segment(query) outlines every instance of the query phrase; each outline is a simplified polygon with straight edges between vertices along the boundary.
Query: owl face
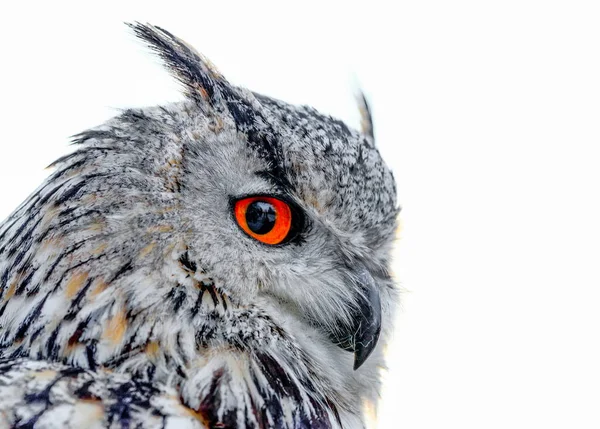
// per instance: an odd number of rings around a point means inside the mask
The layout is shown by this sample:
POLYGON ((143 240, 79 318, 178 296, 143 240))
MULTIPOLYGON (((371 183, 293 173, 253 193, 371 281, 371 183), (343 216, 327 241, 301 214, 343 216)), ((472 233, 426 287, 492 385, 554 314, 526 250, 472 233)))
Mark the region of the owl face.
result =
MULTIPOLYGON (((235 120, 223 120, 222 127, 217 133, 202 129, 193 130, 192 135, 207 136, 183 144, 188 154, 182 166, 181 187, 186 223, 195 233, 189 245, 190 257, 219 280, 226 292, 242 302, 250 303, 257 299, 271 300, 276 307, 284 308, 307 323, 321 327, 336 343, 351 341, 359 319, 364 324, 363 313, 376 318, 381 311, 368 295, 384 295, 384 305, 392 300, 389 290, 390 282, 387 272, 389 245, 395 226, 396 211, 393 178, 368 138, 350 130, 343 124, 307 108, 297 108, 238 90, 243 96, 257 100, 260 105, 261 121, 268 121, 269 127, 264 133, 269 142, 249 141, 253 134, 239 131, 235 120)), ((368 320, 378 327, 379 320, 368 320)))
POLYGON ((375 396, 381 355, 378 339, 389 331, 396 296, 388 271, 390 249, 396 225, 397 210, 394 179, 374 145, 372 135, 360 133, 308 107, 293 106, 231 85, 211 64, 183 42, 162 29, 136 24, 132 29, 158 53, 184 88, 186 100, 178 104, 125 112, 104 125, 75 137, 79 149, 55 162, 56 171, 0 229, 0 272, 5 303, 0 311, 5 327, 0 345, 15 356, 26 354, 90 368, 104 367, 145 371, 148 377, 169 380, 178 377, 184 402, 196 410, 214 374, 231 374, 227 389, 238 392, 235 382, 246 386, 250 378, 231 375, 263 373, 252 379, 260 393, 265 373, 282 373, 265 392, 283 384, 282 396, 289 395, 289 385, 307 394, 293 399, 299 403, 320 404, 331 414, 332 397, 353 416, 360 396, 375 396), (213 371, 210 362, 228 367, 213 371))

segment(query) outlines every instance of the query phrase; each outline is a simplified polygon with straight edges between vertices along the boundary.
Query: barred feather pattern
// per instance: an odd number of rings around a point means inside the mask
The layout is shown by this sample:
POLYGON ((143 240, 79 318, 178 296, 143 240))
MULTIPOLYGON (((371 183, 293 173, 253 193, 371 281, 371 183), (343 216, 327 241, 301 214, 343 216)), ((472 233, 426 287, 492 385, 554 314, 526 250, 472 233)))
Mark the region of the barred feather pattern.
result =
MULTIPOLYGON (((352 371, 352 355, 331 342, 331 335, 349 323, 356 300, 355 280, 348 272, 348 260, 359 258, 369 267, 381 288, 384 340, 388 335, 396 297, 387 267, 396 214, 394 182, 370 139, 348 129, 343 124, 307 108, 297 108, 231 86, 205 65, 195 73, 212 73, 201 82, 188 82, 189 100, 167 106, 128 110, 103 125, 74 137, 75 150, 53 163, 54 172, 0 227, 0 427, 177 428, 361 428, 363 401, 376 401, 383 358, 380 345, 360 370, 352 371), (297 242, 286 247, 268 248, 244 236, 230 218, 230 196, 283 192, 305 209, 309 224, 297 242), (216 85, 209 91, 200 85, 216 85)), ((161 42, 160 49, 173 49, 168 60, 176 63, 181 46, 151 27, 137 27, 161 42)))
POLYGON ((124 427, 200 429, 204 427, 194 411, 181 405, 176 391, 163 386, 158 387, 150 383, 138 380, 126 374, 113 374, 103 371, 95 372, 62 364, 22 359, 0 361, 0 400, 2 404, 0 427, 38 427, 62 429, 124 427))
MULTIPOLYGON (((327 407, 325 398, 309 394, 311 369, 298 347, 262 310, 246 305, 237 305, 215 285, 215 281, 191 261, 181 235, 174 233, 171 212, 177 203, 171 192, 163 191, 172 187, 167 166, 163 177, 153 169, 148 176, 132 165, 121 165, 118 171, 108 159, 122 154, 117 130, 90 132, 80 136, 76 143, 87 142, 85 148, 57 163, 58 169, 36 193, 0 229, 2 244, 0 312, 2 323, 0 347, 5 358, 16 359, 24 357, 62 362, 92 371, 117 369, 137 374, 134 379, 144 383, 160 380, 171 386, 180 386, 185 379, 189 385, 181 391, 196 395, 189 401, 191 409, 200 410, 206 422, 229 422, 230 427, 295 427, 302 421, 309 428, 314 421, 335 421, 335 412, 327 407), (287 347, 293 354, 287 363, 275 358, 268 351, 287 347), (288 388, 293 395, 286 407, 275 399, 288 388), (220 357, 211 361, 197 356, 206 349, 220 357), (160 203, 155 200, 154 186, 161 188, 160 203), (245 415, 238 415, 239 399, 244 403, 245 415), (255 359, 247 360, 242 353, 252 351, 255 359), (191 365, 202 367, 201 371, 192 372, 191 365), (221 394, 224 404, 214 398, 221 394), (250 393, 239 398, 242 390, 250 393)), ((130 120, 134 123, 144 117, 141 112, 126 112, 120 119, 121 125, 130 120)), ((104 372, 105 389, 113 390, 118 388, 104 372)), ((71 376, 90 378, 90 373, 80 372, 71 376)), ((109 426, 114 419, 109 412, 105 419, 109 426)), ((153 403, 153 391, 147 391, 149 403, 153 403)), ((9 377, 3 387, 14 388, 9 377)), ((138 150, 147 150, 147 144, 140 145, 138 150)))

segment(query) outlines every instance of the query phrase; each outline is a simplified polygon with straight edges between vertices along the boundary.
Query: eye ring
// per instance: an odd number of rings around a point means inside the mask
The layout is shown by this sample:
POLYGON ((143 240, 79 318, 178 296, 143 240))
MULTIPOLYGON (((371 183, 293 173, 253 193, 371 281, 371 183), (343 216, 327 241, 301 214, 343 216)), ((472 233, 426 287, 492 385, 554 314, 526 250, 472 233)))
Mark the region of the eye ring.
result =
POLYGON ((281 244, 291 237, 294 229, 294 210, 289 204, 281 199, 270 196, 251 196, 234 201, 233 206, 233 212, 234 218, 239 227, 249 236, 262 243, 269 245, 276 245, 281 244))

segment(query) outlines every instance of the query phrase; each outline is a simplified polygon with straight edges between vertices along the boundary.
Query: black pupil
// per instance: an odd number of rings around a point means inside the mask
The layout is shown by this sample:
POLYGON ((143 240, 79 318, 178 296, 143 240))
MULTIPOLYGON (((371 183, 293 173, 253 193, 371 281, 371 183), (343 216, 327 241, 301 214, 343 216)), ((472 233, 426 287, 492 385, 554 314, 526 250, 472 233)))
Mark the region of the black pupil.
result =
POLYGON ((254 201, 247 207, 246 214, 246 221, 248 226, 251 231, 257 234, 265 234, 272 230, 275 224, 276 214, 274 207, 269 203, 262 201, 254 201))

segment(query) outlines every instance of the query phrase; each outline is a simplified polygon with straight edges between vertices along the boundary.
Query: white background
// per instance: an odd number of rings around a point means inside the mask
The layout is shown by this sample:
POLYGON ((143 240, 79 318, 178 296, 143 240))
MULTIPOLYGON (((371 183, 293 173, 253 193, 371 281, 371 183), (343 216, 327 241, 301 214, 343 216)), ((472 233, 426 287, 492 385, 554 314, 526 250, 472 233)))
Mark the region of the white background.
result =
POLYGON ((371 100, 378 144, 397 177, 404 226, 394 267, 404 292, 379 413, 379 428, 600 428, 600 201, 598 189, 600 182, 600 15, 597 1, 508 0, 488 1, 403 0, 398 2, 326 3, 223 3, 198 1, 184 2, 117 2, 41 3, 6 1, 0 6, 0 217, 5 217, 49 173, 43 168, 68 149, 68 136, 100 123, 117 112, 115 108, 150 105, 180 99, 176 86, 145 48, 133 38, 121 21, 148 21, 169 29, 212 59, 230 81, 291 102, 311 104, 354 125, 359 122, 352 91, 360 84, 371 100))

